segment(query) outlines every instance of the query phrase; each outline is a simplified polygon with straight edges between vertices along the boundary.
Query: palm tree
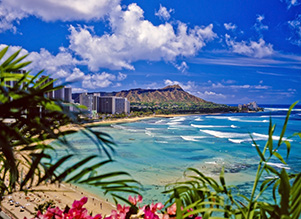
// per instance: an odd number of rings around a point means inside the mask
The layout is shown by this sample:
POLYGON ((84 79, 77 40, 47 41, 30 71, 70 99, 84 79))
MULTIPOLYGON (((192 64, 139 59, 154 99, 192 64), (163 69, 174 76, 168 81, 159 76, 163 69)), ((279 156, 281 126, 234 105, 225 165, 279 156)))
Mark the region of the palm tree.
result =
POLYGON ((90 127, 81 125, 83 121, 79 115, 85 112, 81 107, 76 107, 76 112, 71 112, 68 104, 64 103, 60 100, 53 99, 44 94, 63 88, 60 86, 52 87, 53 81, 46 77, 41 77, 42 71, 34 75, 30 72, 21 70, 32 62, 24 61, 27 55, 19 57, 20 51, 15 52, 5 60, 2 59, 10 48, 6 47, 0 53, 0 171, 0 202, 3 195, 17 191, 28 191, 30 187, 38 185, 46 181, 52 183, 64 181, 72 183, 72 182, 83 183, 91 185, 100 186, 106 193, 110 193, 115 198, 119 198, 118 191, 136 193, 137 182, 130 177, 128 173, 124 172, 112 172, 104 174, 94 174, 101 171, 101 167, 106 164, 112 162, 112 157, 116 146, 111 138, 108 134, 94 130, 90 127), (72 124, 92 140, 99 151, 99 153, 80 160, 69 168, 65 162, 76 155, 76 151, 65 137, 77 130, 63 129, 64 125, 72 124), (51 151, 57 150, 48 140, 56 140, 70 149, 68 154, 52 160, 51 151), (97 160, 91 167, 86 165, 92 160, 97 160), (20 174, 22 168, 24 173, 20 174), (123 175, 127 177, 119 178, 123 175))

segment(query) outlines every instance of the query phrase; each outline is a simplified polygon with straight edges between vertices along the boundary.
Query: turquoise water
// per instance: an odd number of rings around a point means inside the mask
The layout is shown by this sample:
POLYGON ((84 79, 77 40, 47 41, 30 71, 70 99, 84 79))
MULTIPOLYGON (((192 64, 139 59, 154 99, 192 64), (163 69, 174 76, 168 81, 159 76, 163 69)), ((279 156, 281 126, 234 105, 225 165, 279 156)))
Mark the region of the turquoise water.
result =
MULTIPOLYGON (((215 115, 203 115, 185 116, 170 118, 154 118, 131 123, 117 124, 96 127, 95 129, 110 134, 118 146, 114 157, 117 162, 107 165, 106 171, 123 170, 128 172, 145 186, 141 192, 146 202, 155 201, 163 201, 167 199, 161 192, 166 184, 181 180, 185 169, 189 167, 197 168, 207 175, 217 177, 222 167, 225 167, 227 184, 235 184, 247 195, 254 179, 259 158, 250 138, 250 133, 262 150, 267 138, 270 115, 274 124, 276 124, 275 141, 279 138, 285 118, 286 112, 282 105, 276 107, 267 107, 265 112, 215 115)), ((299 137, 290 138, 292 147, 288 165, 284 165, 275 160, 271 164, 278 168, 285 168, 290 171, 296 172, 301 170, 301 141, 299 137)), ((81 156, 98 153, 97 148, 82 133, 76 133, 68 137, 81 156)), ((297 108, 292 113, 285 136, 291 136, 294 132, 301 132, 301 109, 297 108)), ((279 150, 280 155, 286 156, 286 149, 284 144, 279 150)), ((96 188, 89 188, 95 193, 102 195, 101 191, 96 188)), ((63 150, 57 152, 62 155, 63 150)))

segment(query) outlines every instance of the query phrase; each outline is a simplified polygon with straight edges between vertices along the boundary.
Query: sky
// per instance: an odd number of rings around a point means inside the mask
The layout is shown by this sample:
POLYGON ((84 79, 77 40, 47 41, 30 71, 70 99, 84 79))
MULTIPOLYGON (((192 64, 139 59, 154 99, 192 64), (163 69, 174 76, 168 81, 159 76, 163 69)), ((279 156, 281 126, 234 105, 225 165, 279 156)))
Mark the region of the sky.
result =
POLYGON ((178 84, 186 91, 205 100, 219 103, 236 104, 254 101, 260 104, 291 104, 301 98, 301 0, 177 0, 63 0, 0 0, 0 49, 10 45, 8 55, 20 49, 22 54, 30 53, 27 59, 33 63, 26 68, 34 74, 44 69, 44 74, 56 79, 56 84, 70 83, 74 93, 104 91, 118 91, 136 88, 151 89, 163 88, 168 85, 178 84))

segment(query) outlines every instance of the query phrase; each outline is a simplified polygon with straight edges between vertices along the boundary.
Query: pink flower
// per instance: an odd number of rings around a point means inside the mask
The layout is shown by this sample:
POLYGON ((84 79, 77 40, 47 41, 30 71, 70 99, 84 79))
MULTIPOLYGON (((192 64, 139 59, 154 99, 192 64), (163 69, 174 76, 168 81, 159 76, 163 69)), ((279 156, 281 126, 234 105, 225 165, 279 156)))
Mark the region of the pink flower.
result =
POLYGON ((168 214, 164 214, 163 217, 163 219, 169 219, 170 218, 168 214))
POLYGON ((159 219, 158 215, 157 215, 148 208, 146 208, 144 212, 144 219, 159 219))
POLYGON ((35 219, 102 219, 102 216, 99 214, 95 215, 94 217, 89 215, 87 209, 82 207, 86 202, 87 204, 87 197, 83 197, 82 199, 78 201, 76 200, 73 202, 72 207, 68 212, 64 212, 60 209, 58 207, 52 208, 49 207, 45 213, 43 216, 39 210, 35 219))
POLYGON ((139 201, 141 204, 142 200, 142 196, 138 195, 138 197, 134 196, 135 197, 129 196, 129 198, 128 199, 130 203, 133 203, 131 204, 136 205, 139 201))
POLYGON ((102 219, 102 216, 100 214, 98 214, 96 215, 91 219, 102 219))
POLYGON ((154 204, 152 203, 150 206, 150 210, 155 213, 157 210, 161 210, 164 206, 162 203, 158 203, 154 204))
POLYGON ((88 198, 87 197, 83 197, 81 200, 77 201, 75 200, 72 205, 72 207, 77 209, 81 209, 83 205, 87 203, 88 198))
POLYGON ((176 203, 174 203, 171 207, 167 208, 167 213, 170 215, 176 215, 176 203))
POLYGON ((130 209, 130 207, 129 206, 125 206, 124 204, 123 208, 119 203, 117 206, 117 211, 119 211, 121 213, 127 213, 130 209))
POLYGON ((63 211, 58 208, 59 207, 51 208, 49 207, 44 215, 40 215, 43 217, 41 217, 38 215, 40 218, 47 219, 63 219, 63 211))

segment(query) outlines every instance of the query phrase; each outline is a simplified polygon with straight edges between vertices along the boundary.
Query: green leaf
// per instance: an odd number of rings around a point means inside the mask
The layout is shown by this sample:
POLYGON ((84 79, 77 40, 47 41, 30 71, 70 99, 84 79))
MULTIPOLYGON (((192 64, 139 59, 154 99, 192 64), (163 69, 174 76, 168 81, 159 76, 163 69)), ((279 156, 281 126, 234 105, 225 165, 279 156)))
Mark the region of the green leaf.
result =
POLYGON ((181 219, 183 218, 181 209, 182 205, 181 198, 180 200, 179 194, 178 196, 176 189, 175 192, 176 195, 175 195, 176 211, 176 219, 181 219))
POLYGON ((281 201, 280 205, 281 207, 280 212, 281 210, 281 215, 284 215, 289 216, 289 204, 290 190, 290 186, 288 174, 286 173, 285 169, 282 169, 280 176, 280 183, 278 191, 281 196, 281 201))
POLYGON ((54 171, 56 171, 58 167, 60 167, 62 164, 73 156, 72 154, 68 155, 67 155, 58 160, 54 165, 50 165, 52 166, 48 169, 44 171, 46 171, 44 177, 43 177, 39 180, 38 184, 48 179, 52 176, 54 175, 54 171))
MULTIPOLYGON (((103 161, 96 164, 92 166, 87 167, 80 171, 80 173, 76 174, 77 175, 71 177, 71 178, 66 180, 66 182, 77 182, 84 176, 94 170, 108 163, 113 162, 112 160, 105 160, 107 161, 103 161)), ((89 177, 89 178, 93 178, 91 177, 93 176, 89 177)), ((94 175, 93 177, 95 177, 94 175)))
POLYGON ((61 181, 66 178, 67 175, 73 172, 84 165, 85 164, 93 159, 97 157, 97 155, 94 155, 90 156, 86 158, 85 158, 74 165, 67 169, 62 173, 58 176, 52 180, 52 183, 56 181, 61 181))
POLYGON ((19 50, 14 53, 1 64, 1 65, 5 70, 9 65, 19 54, 21 50, 19 50))
POLYGON ((299 172, 296 177, 294 181, 291 189, 290 202, 290 214, 292 219, 296 219, 300 218, 301 212, 301 175, 299 172))
POLYGON ((111 172, 104 174, 93 177, 80 181, 79 183, 89 183, 95 181, 102 180, 106 178, 114 177, 115 176, 126 175, 130 176, 131 175, 126 172, 122 171, 117 171, 115 172, 111 172))
POLYGON ((279 141, 278 142, 278 146, 280 146, 282 142, 282 139, 285 133, 287 125, 289 118, 290 115, 292 110, 299 101, 297 101, 293 103, 290 107, 287 113, 285 121, 283 126, 282 131, 280 135, 279 141))
POLYGON ((280 154, 276 152, 273 152, 273 155, 277 157, 283 164, 287 164, 280 154))
POLYGON ((8 45, 7 47, 6 47, 0 51, 0 61, 6 53, 9 47, 8 45))
POLYGON ((260 157, 262 161, 266 161, 263 154, 262 153, 259 148, 257 144, 252 136, 250 136, 252 140, 253 144, 254 144, 258 154, 260 157))
POLYGON ((287 154, 286 159, 288 159, 291 147, 291 145, 289 141, 284 141, 285 145, 286 143, 287 150, 287 154))

